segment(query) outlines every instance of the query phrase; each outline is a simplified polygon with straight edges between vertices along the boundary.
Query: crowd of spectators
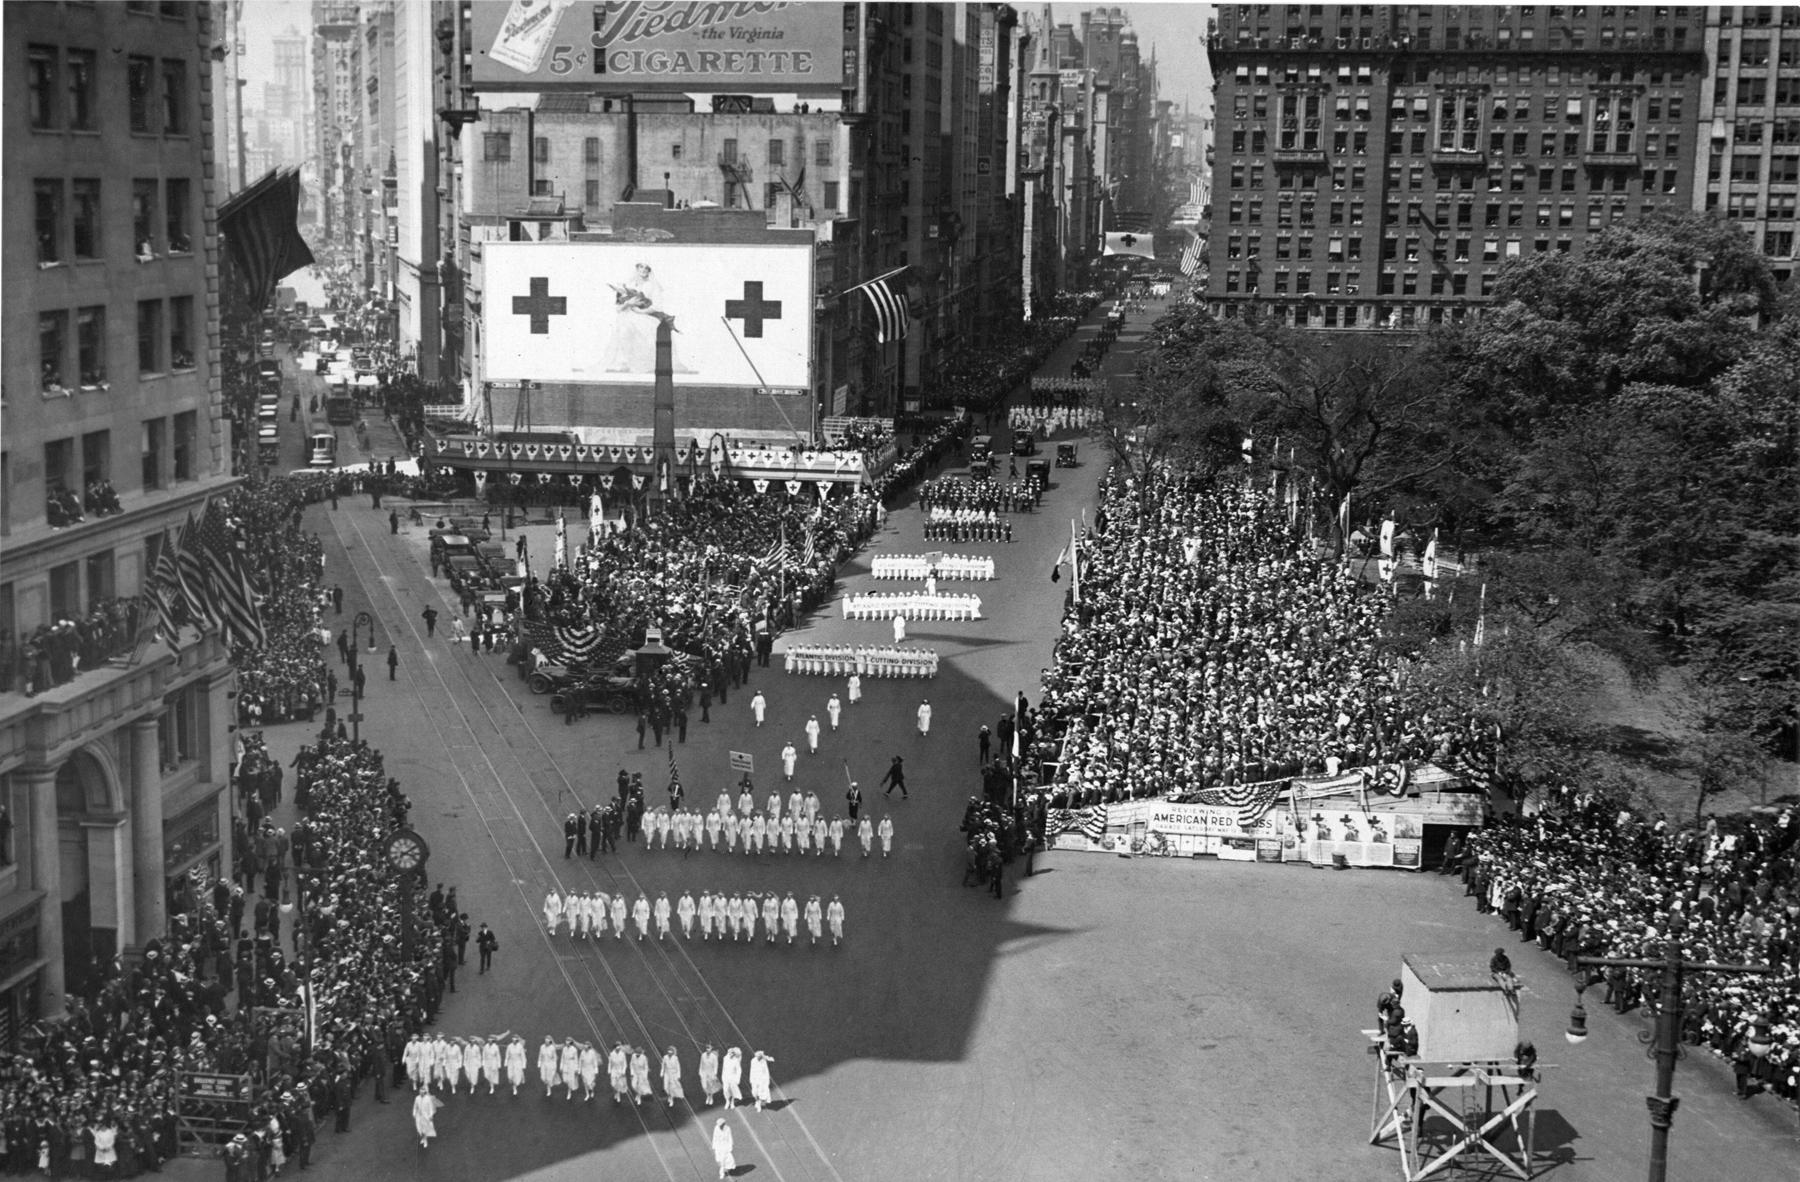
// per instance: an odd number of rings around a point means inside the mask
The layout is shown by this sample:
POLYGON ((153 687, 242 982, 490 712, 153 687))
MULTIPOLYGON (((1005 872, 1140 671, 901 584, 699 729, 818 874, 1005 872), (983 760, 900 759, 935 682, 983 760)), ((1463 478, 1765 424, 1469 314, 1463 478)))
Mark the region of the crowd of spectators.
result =
POLYGON ((111 598, 95 602, 88 612, 77 617, 65 617, 20 636, 16 642, 0 633, 0 692, 16 690, 29 696, 66 684, 84 672, 95 669, 112 657, 129 651, 137 641, 145 607, 139 600, 111 598))
POLYGON ((1388 601, 1363 589, 1344 565, 1315 555, 1267 492, 1230 480, 1214 482, 1155 471, 1141 479, 1117 471, 1104 485, 1096 521, 1080 546, 1080 598, 1065 615, 1054 666, 1045 676, 1043 711, 1062 751, 1054 780, 1077 796, 1113 801, 1412 759, 1448 760, 1481 741, 1470 722, 1446 717, 1443 707, 1411 699, 1375 646, 1388 601))
MULTIPOLYGON (((1659 959, 1672 941, 1692 961, 1769 967, 1773 974, 1691 973, 1684 976, 1683 1040, 1704 1047, 1732 1062, 1740 1097, 1769 1089, 1793 1103, 1800 1095, 1800 820, 1789 807, 1776 816, 1672 827, 1661 815, 1647 820, 1603 797, 1562 793, 1533 817, 1505 816, 1471 835, 1462 860, 1463 877, 1480 910, 1498 913, 1526 939, 1562 958, 1659 959)), ((1655 999, 1659 969, 1579 968, 1581 984, 1602 990, 1602 1002, 1624 1013, 1655 999)))

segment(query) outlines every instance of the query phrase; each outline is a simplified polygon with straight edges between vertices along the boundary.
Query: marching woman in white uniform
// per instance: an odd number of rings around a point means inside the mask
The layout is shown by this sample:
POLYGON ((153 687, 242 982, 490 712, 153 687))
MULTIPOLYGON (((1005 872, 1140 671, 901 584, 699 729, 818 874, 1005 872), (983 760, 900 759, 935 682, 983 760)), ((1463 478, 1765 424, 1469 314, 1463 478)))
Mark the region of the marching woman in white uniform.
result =
POLYGON ((812 944, 816 946, 822 935, 822 923, 823 917, 820 899, 818 895, 812 895, 805 907, 804 916, 811 938, 812 944))
POLYGON ((654 913, 659 940, 665 940, 670 930, 672 906, 665 892, 659 893, 659 897, 654 906, 654 913))
POLYGON ((520 1086, 526 1081, 527 1065, 525 1046, 523 1040, 515 1036, 506 1049, 505 1067, 513 1095, 517 1095, 520 1086))
POLYGON ((684 939, 692 939, 696 910, 696 904, 691 892, 684 892, 676 905, 676 913, 680 923, 684 939))
POLYGON ((719 1170, 719 1177, 722 1181, 737 1168, 733 1152, 734 1146, 732 1131, 724 1118, 719 1118, 716 1122, 712 1137, 712 1147, 719 1170))
POLYGON ((749 1072, 750 1087, 758 1112, 762 1111, 765 1105, 772 1103, 771 1088, 772 1084, 769 1067, 773 1060, 760 1050, 756 1050, 753 1055, 749 1072))
POLYGON ((793 744, 790 742, 785 745, 780 754, 785 779, 791 781, 796 770, 797 756, 797 751, 793 744))
POLYGON ((579 1081, 580 1069, 580 1051, 571 1037, 565 1043, 560 1054, 560 1066, 562 1082, 566 1089, 566 1099, 572 1101, 575 1097, 579 1081))
POLYGON ((850 674, 847 684, 847 697, 850 704, 856 704, 861 700, 862 692, 860 672, 850 674))
MULTIPOLYGON (((475 1094, 478 1083, 481 1077, 484 1058, 481 1040, 471 1038, 464 1043, 462 1053, 462 1073, 468 1080, 471 1096, 475 1094)), ((453 1085, 452 1092, 456 1091, 453 1085)))
POLYGON ((649 1062, 646 1053, 640 1048, 633 1048, 630 1062, 632 1087, 634 1094, 634 1102, 640 1105, 646 1099, 652 1099, 654 1095, 651 1083, 649 1062))
POLYGON ((830 720, 830 728, 835 733, 839 728, 842 706, 840 701, 834 692, 826 704, 827 713, 830 720))
POLYGON ((741 1050, 735 1046, 726 1050, 721 1069, 721 1082, 727 1110, 734 1107, 742 1100, 741 1086, 743 1066, 741 1050))
POLYGON ((638 937, 641 941, 646 938, 649 931, 650 915, 650 906, 646 897, 641 893, 638 899, 633 905, 632 917, 638 932, 638 937))
POLYGON ((583 1042, 580 1049, 579 1064, 580 1075, 584 1090, 584 1101, 591 1101, 594 1097, 597 1084, 600 1065, 599 1051, 591 1044, 583 1042))
POLYGON ((840 944, 843 937, 843 928, 845 917, 845 912, 839 896, 835 895, 827 908, 826 917, 832 933, 834 946, 840 944))
POLYGON ((863 857, 867 858, 871 852, 874 829, 869 817, 865 814, 859 821, 857 831, 863 850, 863 857))
POLYGON ((672 1105, 678 1101, 686 1102, 681 1076, 681 1069, 676 1047, 672 1045, 666 1049, 661 1062, 661 1073, 666 1102, 672 1105))
POLYGON ((787 943, 791 947, 798 933, 799 921, 799 907, 791 891, 785 897, 781 904, 781 915, 782 925, 787 937, 787 943))
POLYGON ((626 930, 628 905, 623 893, 610 897, 611 915, 615 938, 622 939, 626 930))
POLYGON ((890 856, 894 831, 893 823, 889 815, 884 814, 877 827, 877 833, 880 838, 885 858, 890 856))
POLYGON ((407 1041, 402 1056, 402 1065, 414 1089, 421 1090, 426 1086, 421 1077, 423 1043, 416 1037, 407 1041))
POLYGON ((482 1073, 489 1085, 489 1095, 494 1094, 501 1080, 502 1054, 499 1039, 506 1036, 501 1035, 488 1038, 483 1045, 481 1051, 481 1063, 482 1073))
POLYGON ((614 1095, 615 1104, 621 1102, 626 1096, 628 1092, 627 1074, 629 1069, 628 1052, 625 1043, 619 1043, 609 1052, 608 1063, 609 1083, 614 1095))
POLYGON ((922 736, 928 736, 931 722, 932 712, 928 699, 922 700, 917 712, 917 719, 919 732, 922 736))
POLYGON ((719 1056, 714 1046, 708 1042, 699 1058, 698 1072, 705 1105, 710 1106, 721 1089, 719 1073, 719 1056))
POLYGON ((714 915, 713 902, 711 893, 703 890, 698 901, 697 913, 699 930, 702 940, 710 939, 714 915))
POLYGON ((904 615, 896 613, 893 619, 894 644, 898 645, 904 642, 906 635, 906 620, 904 615))
POLYGON ((562 903, 558 894, 554 889, 547 894, 544 904, 544 915, 548 931, 551 935, 555 934, 562 911, 562 903))
POLYGON ((546 1035, 537 1055, 537 1070, 545 1089, 545 1098, 549 1099, 557 1081, 558 1067, 557 1047, 550 1036, 546 1035))
POLYGON ((780 909, 780 902, 775 892, 771 891, 764 896, 762 907, 762 917, 767 944, 771 945, 775 943, 779 927, 780 909))
POLYGON ((430 1139, 437 1135, 434 1122, 435 1114, 442 1103, 437 1097, 428 1091, 421 1091, 415 1098, 412 1108, 416 1131, 420 1138, 421 1148, 428 1147, 430 1139))

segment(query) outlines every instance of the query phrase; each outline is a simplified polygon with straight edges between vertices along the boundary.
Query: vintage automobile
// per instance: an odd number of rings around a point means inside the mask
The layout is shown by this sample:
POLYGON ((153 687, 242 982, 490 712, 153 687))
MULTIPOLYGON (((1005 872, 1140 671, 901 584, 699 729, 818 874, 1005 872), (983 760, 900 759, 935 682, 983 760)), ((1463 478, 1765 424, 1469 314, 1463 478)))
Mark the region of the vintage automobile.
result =
POLYGON ((1070 442, 1058 443, 1055 463, 1057 467, 1079 467, 1079 462, 1077 455, 1077 444, 1070 442))

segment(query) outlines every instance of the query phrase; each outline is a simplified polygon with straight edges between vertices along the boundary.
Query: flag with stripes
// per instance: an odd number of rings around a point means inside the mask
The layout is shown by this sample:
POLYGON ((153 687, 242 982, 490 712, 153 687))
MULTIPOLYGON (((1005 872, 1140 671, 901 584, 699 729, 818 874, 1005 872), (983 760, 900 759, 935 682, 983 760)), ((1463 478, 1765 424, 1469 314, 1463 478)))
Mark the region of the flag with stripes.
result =
POLYGON ((174 541, 165 527, 158 548, 158 556, 149 581, 150 593, 158 615, 158 629, 163 640, 172 648, 178 646, 179 632, 184 605, 181 596, 174 541))
POLYGON ((788 559, 788 552, 784 532, 773 539, 765 552, 757 561, 760 566, 767 568, 773 568, 785 565, 788 559))
POLYGON ((1105 836, 1107 823, 1108 805, 1100 804, 1087 809, 1081 826, 1083 833, 1092 844, 1099 845, 1105 836))
POLYGON ((199 523, 199 548, 203 557, 209 598, 221 627, 221 633, 229 642, 253 648, 263 647, 266 643, 257 597, 245 558, 239 551, 227 525, 223 509, 219 502, 213 501, 206 506, 199 523))
POLYGON ((669 790, 671 795, 682 794, 681 780, 676 760, 675 745, 672 741, 668 745, 669 781, 669 790))
POLYGON ((867 298, 876 320, 878 342, 883 344, 907 338, 909 329, 909 316, 904 296, 896 293, 887 281, 899 272, 894 272, 860 285, 860 289, 867 298))
POLYGON ((564 625, 527 622, 524 626, 526 638, 551 661, 560 664, 594 664, 607 647, 603 630, 592 625, 564 625))
POLYGON ((1181 797, 1186 802, 1238 809, 1239 824, 1247 829, 1260 822, 1288 789, 1290 781, 1283 779, 1256 783, 1203 789, 1181 797))
POLYGON ((219 206, 218 227, 235 265, 250 309, 262 309, 268 302, 281 277, 313 263, 315 258, 296 227, 301 191, 299 171, 294 167, 272 172, 219 206))
POLYGON ((814 559, 816 554, 814 535, 814 530, 810 526, 806 529, 804 544, 800 561, 801 566, 810 566, 814 559))
POLYGON ((1192 277, 1197 271, 1200 265, 1202 256, 1201 243, 1202 239, 1197 233, 1191 232, 1190 242, 1183 253, 1179 268, 1181 274, 1185 277, 1192 277))
POLYGON ((219 621, 208 592, 206 561, 201 547, 199 528, 191 511, 179 538, 175 560, 175 589, 189 622, 199 629, 218 626, 219 621))

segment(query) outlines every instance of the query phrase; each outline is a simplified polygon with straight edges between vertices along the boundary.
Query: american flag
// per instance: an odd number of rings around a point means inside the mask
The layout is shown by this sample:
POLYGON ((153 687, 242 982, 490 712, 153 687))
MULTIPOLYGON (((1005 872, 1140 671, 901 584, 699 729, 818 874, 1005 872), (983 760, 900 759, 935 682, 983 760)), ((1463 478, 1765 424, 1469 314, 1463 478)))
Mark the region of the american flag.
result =
POLYGON ((804 544, 800 561, 801 566, 810 566, 815 556, 814 532, 810 526, 806 530, 804 544))
POLYGON ((671 795, 679 793, 684 795, 681 785, 681 781, 675 755, 674 743, 672 737, 668 747, 669 777, 669 784, 671 795))
POLYGON ((1288 788, 1289 780, 1282 779, 1249 784, 1203 789, 1181 797, 1184 802, 1236 808, 1239 813, 1239 822, 1246 829, 1260 822, 1288 788))
POLYGON ((759 565, 766 567, 778 567, 786 564, 788 557, 788 551, 784 529, 776 538, 772 540, 768 548, 758 561, 759 565))
POLYGON ((1182 257, 1179 268, 1181 273, 1184 277, 1192 277, 1198 269, 1201 261, 1201 238, 1197 233, 1190 231, 1191 236, 1190 241, 1182 257))
POLYGON ((250 308, 261 309, 269 300, 281 278, 316 261, 296 224, 302 188, 298 169, 292 168, 271 172, 218 207, 217 226, 234 262, 250 308))
POLYGON ((189 621, 197 628, 216 627, 219 621, 208 592, 206 561, 201 544, 198 526, 191 511, 179 539, 175 561, 176 579, 175 585, 189 621))
POLYGON ((907 269, 902 267, 850 289, 846 294, 859 290, 867 297, 876 320, 878 343, 884 343, 907 338, 909 329, 909 313, 905 297, 895 292, 887 281, 907 269))
POLYGON ((1107 823, 1108 806, 1101 804, 1087 809, 1082 825, 1082 831, 1091 843, 1098 845, 1104 839, 1107 823))
POLYGON ((592 664, 606 648, 605 635, 602 629, 589 625, 580 626, 526 623, 524 629, 527 638, 553 662, 562 663, 576 662, 592 664))
POLYGON ((158 548, 158 554, 150 582, 150 592, 158 614, 160 635, 172 649, 178 644, 181 616, 184 606, 181 599, 174 541, 165 527, 158 548))
POLYGON ((238 550, 226 524, 223 507, 216 501, 207 504, 200 521, 198 545, 204 559, 210 600, 224 636, 234 643, 254 648, 264 647, 266 640, 255 590, 251 581, 248 565, 238 550))

